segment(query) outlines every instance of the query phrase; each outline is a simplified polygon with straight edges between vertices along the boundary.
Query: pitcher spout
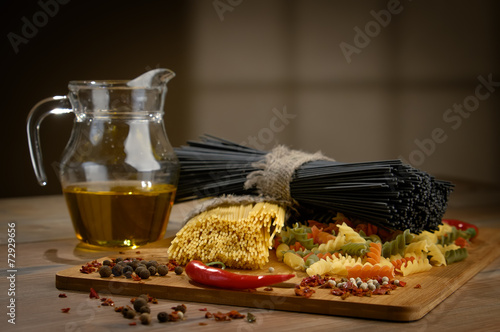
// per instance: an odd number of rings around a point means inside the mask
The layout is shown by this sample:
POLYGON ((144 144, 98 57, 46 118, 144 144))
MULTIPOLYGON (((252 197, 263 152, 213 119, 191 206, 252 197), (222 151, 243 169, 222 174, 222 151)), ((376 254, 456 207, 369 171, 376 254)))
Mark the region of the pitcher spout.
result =
POLYGON ((157 68, 159 69, 154 69, 147 72, 128 82, 127 85, 131 87, 137 87, 148 88, 164 86, 173 78, 175 77, 175 73, 169 69, 163 68, 157 68))

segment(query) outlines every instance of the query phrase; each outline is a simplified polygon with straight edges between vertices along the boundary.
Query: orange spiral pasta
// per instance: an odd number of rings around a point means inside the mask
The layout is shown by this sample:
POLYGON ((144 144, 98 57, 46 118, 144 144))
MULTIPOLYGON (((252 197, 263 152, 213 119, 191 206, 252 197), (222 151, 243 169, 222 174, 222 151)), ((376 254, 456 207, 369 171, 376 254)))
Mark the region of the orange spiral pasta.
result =
POLYGON ((369 246, 370 246, 369 251, 367 254, 367 262, 372 264, 373 265, 380 263, 381 257, 381 253, 382 247, 380 243, 371 242, 369 246))
POLYGON ((413 262, 415 259, 415 257, 411 256, 409 257, 398 259, 391 261, 392 264, 396 270, 400 270, 402 266, 405 267, 408 265, 408 262, 413 262))
POLYGON ((348 278, 355 278, 360 277, 361 279, 368 278, 384 277, 393 278, 394 276, 394 266, 375 264, 377 265, 373 265, 369 263, 365 263, 367 264, 361 265, 357 264, 353 266, 346 266, 348 278))

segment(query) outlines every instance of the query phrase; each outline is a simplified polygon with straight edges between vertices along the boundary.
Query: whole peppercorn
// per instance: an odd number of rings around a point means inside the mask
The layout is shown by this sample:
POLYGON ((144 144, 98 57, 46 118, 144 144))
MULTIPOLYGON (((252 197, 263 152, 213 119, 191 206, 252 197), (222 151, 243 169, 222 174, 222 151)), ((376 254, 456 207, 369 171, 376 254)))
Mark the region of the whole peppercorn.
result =
POLYGON ((135 259, 133 261, 129 262, 129 264, 133 269, 134 267, 134 271, 140 264, 140 261, 139 261, 135 259))
POLYGON ((175 274, 179 275, 183 273, 183 268, 180 266, 176 266, 174 270, 175 274))
POLYGON ((151 322, 151 317, 149 313, 142 313, 139 317, 140 320, 143 325, 149 325, 151 322))
POLYGON ((160 323, 167 322, 168 320, 168 314, 165 312, 159 312, 157 316, 157 318, 160 323))
POLYGON ((140 314, 141 313, 150 313, 151 311, 150 307, 147 305, 145 305, 143 306, 139 309, 140 314))
POLYGON ((102 264, 105 265, 109 266, 110 264, 111 266, 111 261, 109 260, 104 260, 102 264))
POLYGON ((111 269, 108 265, 104 265, 99 269, 99 273, 101 277, 110 277, 112 273, 111 269))
POLYGON ((137 275, 140 275, 140 272, 144 270, 148 270, 143 266, 142 265, 140 266, 139 266, 134 270, 137 275))
POLYGON ((146 306, 148 302, 143 298, 139 297, 135 299, 133 304, 134 308, 136 311, 140 311, 141 307, 146 306))
POLYGON ((141 269, 139 273, 139 277, 142 279, 148 279, 150 276, 151 275, 148 269, 141 269))
POLYGON ((157 268, 158 268, 159 264, 157 261, 153 260, 149 262, 151 265, 157 268))
POLYGON ((168 267, 165 265, 159 265, 157 269, 157 271, 160 276, 164 276, 168 274, 168 267))
POLYGON ((122 266, 117 264, 116 266, 115 264, 111 270, 113 275, 116 276, 121 276, 123 271, 123 267, 122 266))
POLYGON ((128 265, 125 265, 122 270, 122 274, 124 274, 130 271, 131 272, 133 272, 134 271, 132 267, 128 265))
POLYGON ((123 261, 123 258, 119 257, 115 259, 115 263, 119 263, 123 261))
POLYGON ((174 309, 175 311, 179 311, 183 313, 186 313, 187 307, 183 304, 179 305, 177 305, 174 309))
POLYGON ((156 275, 157 271, 157 268, 155 266, 151 265, 148 269, 148 272, 149 270, 151 276, 152 276, 156 275))
POLYGON ((132 309, 131 308, 125 307, 121 310, 122 315, 125 317, 126 317, 128 311, 132 309))
POLYGON ((127 306, 128 307, 123 308, 121 312, 123 316, 123 317, 131 319, 135 317, 136 313, 133 309, 127 306))
POLYGON ((146 302, 149 302, 149 295, 147 294, 142 294, 137 297, 139 298, 144 298, 142 299, 146 300, 146 302))
POLYGON ((132 272, 130 271, 128 271, 124 273, 124 276, 128 279, 132 278, 132 272))
POLYGON ((136 312, 133 310, 128 310, 124 316, 125 318, 132 319, 136 316, 136 312))

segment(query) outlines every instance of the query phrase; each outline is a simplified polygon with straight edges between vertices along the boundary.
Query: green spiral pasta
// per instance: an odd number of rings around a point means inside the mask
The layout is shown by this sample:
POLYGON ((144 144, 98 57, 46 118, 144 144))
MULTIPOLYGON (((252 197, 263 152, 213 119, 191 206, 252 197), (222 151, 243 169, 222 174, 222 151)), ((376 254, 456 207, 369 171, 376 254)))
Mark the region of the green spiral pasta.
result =
POLYGON ((382 257, 388 258, 392 255, 398 254, 403 255, 407 244, 409 244, 413 238, 413 236, 408 228, 403 233, 399 234, 394 240, 383 243, 382 248, 382 257))
POLYGON ((312 238, 308 238, 308 234, 309 228, 303 225, 296 223, 293 228, 287 227, 287 230, 282 230, 280 234, 282 239, 282 242, 288 245, 291 245, 298 241, 302 245, 307 249, 312 249, 315 245, 312 238))
POLYGON ((360 230, 359 233, 360 236, 367 241, 369 241, 377 243, 381 243, 382 245, 382 241, 380 237, 376 234, 372 234, 369 236, 367 236, 365 232, 362 230, 360 230))
POLYGON ((466 248, 458 248, 460 249, 450 250, 445 253, 445 258, 448 265, 456 262, 461 261, 468 257, 468 252, 466 248))
POLYGON ((343 254, 347 254, 351 256, 364 256, 369 250, 369 244, 370 243, 367 242, 363 243, 348 243, 342 246, 341 250, 343 254))
MULTIPOLYGON (((467 230, 468 231, 458 230, 456 227, 452 226, 451 231, 446 233, 442 236, 440 236, 439 235, 437 244, 446 245, 453 244, 457 238, 461 237, 467 240, 470 239, 473 234, 467 230)), ((473 232, 475 232, 472 228, 473 232)))

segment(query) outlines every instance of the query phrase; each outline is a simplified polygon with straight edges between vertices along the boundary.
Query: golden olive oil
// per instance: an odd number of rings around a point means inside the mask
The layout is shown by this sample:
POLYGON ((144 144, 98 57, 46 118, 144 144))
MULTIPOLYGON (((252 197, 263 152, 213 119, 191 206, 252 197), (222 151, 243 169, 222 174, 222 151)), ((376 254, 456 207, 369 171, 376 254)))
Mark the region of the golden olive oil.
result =
POLYGON ((147 181, 120 181, 118 182, 102 182, 75 184, 63 189, 77 238, 86 243, 94 245, 110 247, 131 247, 141 245, 161 239, 165 233, 171 209, 174 201, 176 190, 176 186, 165 184, 152 184, 147 181))

